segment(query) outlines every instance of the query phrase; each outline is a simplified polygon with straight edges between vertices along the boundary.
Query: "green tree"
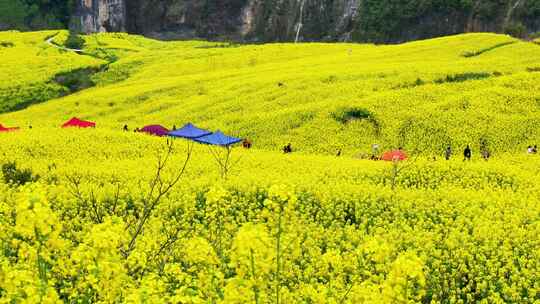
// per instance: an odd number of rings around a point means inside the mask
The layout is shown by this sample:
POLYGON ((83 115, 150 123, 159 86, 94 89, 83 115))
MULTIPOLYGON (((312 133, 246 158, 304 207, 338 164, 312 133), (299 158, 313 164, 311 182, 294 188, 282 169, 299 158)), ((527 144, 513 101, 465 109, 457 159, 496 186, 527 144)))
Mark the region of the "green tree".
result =
POLYGON ((0 0, 0 30, 4 30, 14 28, 26 29, 25 23, 27 14, 26 12, 28 8, 25 3, 22 2, 22 0, 0 0))

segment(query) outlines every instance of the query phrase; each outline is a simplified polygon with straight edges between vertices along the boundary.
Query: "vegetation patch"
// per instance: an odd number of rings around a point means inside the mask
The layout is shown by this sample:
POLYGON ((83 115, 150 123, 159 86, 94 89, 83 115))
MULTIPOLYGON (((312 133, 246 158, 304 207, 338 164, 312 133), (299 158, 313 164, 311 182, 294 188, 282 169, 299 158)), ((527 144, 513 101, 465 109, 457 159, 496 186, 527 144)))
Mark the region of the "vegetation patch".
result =
POLYGON ((504 27, 504 32, 509 35, 518 38, 523 39, 527 37, 528 31, 526 26, 519 22, 520 23, 513 23, 508 25, 504 27))
POLYGON ((479 80, 488 78, 493 76, 492 74, 484 72, 470 72, 468 73, 462 73, 458 74, 448 75, 446 77, 435 80, 434 82, 438 84, 447 83, 456 83, 468 81, 473 80, 479 80))
POLYGON ((34 182, 39 179, 39 175, 34 175, 31 169, 22 169, 18 168, 16 162, 9 162, 2 165, 2 175, 5 183, 17 186, 27 184, 25 183, 34 182))
POLYGON ((237 48, 242 46, 242 44, 231 42, 229 43, 220 43, 218 44, 206 45, 197 46, 194 48, 199 49, 213 49, 232 48, 237 48))
POLYGON ((420 78, 418 78, 413 82, 407 83, 403 83, 393 87, 393 89, 403 89, 412 88, 424 85, 427 84, 425 83, 427 82, 420 78))
POLYGON ((72 32, 70 32, 68 37, 65 42, 65 47, 72 49, 81 50, 84 48, 85 42, 85 41, 81 36, 76 34, 72 32))
POLYGON ((49 82, 45 83, 34 83, 11 87, 0 90, 0 113, 4 113, 12 111, 16 111, 24 109, 33 104, 34 104, 57 98, 68 93, 66 88, 59 85, 53 82, 49 82))
POLYGON ((91 67, 89 68, 83 68, 57 74, 54 78, 55 82, 69 89, 69 92, 72 93, 95 86, 96 83, 93 81, 92 76, 100 71, 100 68, 91 67))
POLYGON ((526 71, 527 70, 529 72, 540 72, 540 67, 527 67, 526 71))
POLYGON ((338 109, 332 113, 332 117, 337 121, 343 124, 346 124, 353 121, 360 120, 365 120, 372 124, 376 132, 379 133, 380 129, 380 124, 375 116, 372 112, 367 109, 358 107, 343 107, 338 109))
POLYGON ((338 79, 336 75, 331 75, 327 77, 326 77, 321 80, 322 83, 327 84, 332 84, 338 81, 338 79))
POLYGON ((490 47, 478 50, 471 51, 467 51, 462 54, 462 57, 469 58, 479 56, 485 53, 496 49, 502 47, 516 43, 516 41, 507 41, 509 42, 504 42, 494 45, 490 47))
POLYGON ((7 48, 14 47, 14 43, 7 41, 0 41, 0 48, 7 48))

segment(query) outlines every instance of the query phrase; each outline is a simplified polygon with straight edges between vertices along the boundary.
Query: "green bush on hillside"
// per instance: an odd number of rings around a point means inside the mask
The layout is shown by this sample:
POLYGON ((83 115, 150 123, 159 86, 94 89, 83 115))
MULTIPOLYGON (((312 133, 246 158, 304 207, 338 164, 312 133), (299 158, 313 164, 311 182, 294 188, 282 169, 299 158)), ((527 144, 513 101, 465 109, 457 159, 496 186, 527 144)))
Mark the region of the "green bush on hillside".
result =
POLYGON ((351 107, 345 107, 337 110, 338 111, 333 112, 333 116, 335 120, 342 123, 346 123, 351 121, 354 120, 371 119, 373 117, 372 113, 368 110, 363 108, 351 107))
POLYGON ((79 35, 72 32, 70 32, 70 33, 66 41, 65 40, 65 45, 67 48, 80 50, 83 49, 85 42, 85 40, 79 36, 79 35))
POLYGON ((509 35, 518 38, 523 39, 527 37, 527 28, 521 23, 514 23, 508 25, 504 27, 504 32, 509 35))

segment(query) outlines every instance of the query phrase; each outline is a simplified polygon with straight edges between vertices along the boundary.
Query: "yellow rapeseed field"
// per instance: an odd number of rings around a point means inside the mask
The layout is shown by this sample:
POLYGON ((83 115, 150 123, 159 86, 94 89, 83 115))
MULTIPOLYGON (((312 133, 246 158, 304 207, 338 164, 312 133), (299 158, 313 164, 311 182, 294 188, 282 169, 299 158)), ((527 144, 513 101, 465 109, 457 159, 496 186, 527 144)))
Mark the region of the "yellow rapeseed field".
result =
POLYGON ((494 34, 469 34, 389 46, 345 44, 299 44, 235 45, 202 41, 162 42, 125 34, 102 34, 85 37, 84 54, 75 54, 44 43, 51 36, 59 46, 67 40, 67 32, 7 33, 0 33, 1 55, 23 58, 0 66, 0 71, 9 71, 17 81, 0 77, 0 96, 13 88, 32 91, 29 83, 58 86, 65 96, 41 98, 22 110, 0 114, 1 125, 22 127, 18 132, 0 133, 0 303, 459 303, 538 303, 540 299, 540 156, 525 154, 527 146, 539 141, 540 49, 536 44, 494 34), (252 139, 253 149, 233 148, 231 170, 223 177, 214 157, 222 157, 224 151, 178 139, 162 138, 132 132, 133 128, 153 123, 179 127, 189 120, 202 127, 252 139), (97 68, 90 76, 94 86, 69 93, 53 80, 58 74, 80 69, 97 68), (358 159, 358 154, 369 153, 371 143, 380 143, 383 150, 402 146, 411 154, 408 161, 397 163, 358 159), (98 122, 95 129, 60 129, 60 125, 72 115, 98 122), (481 159, 477 149, 482 140, 494 155, 488 162, 481 159), (473 146, 473 161, 463 162, 460 153, 465 144, 473 146), (451 161, 441 160, 446 145, 454 147, 451 161), (277 150, 291 141, 294 153, 282 154, 277 150), (339 157, 334 156, 338 148, 345 152, 339 157), (127 123, 130 132, 120 130, 127 123), (41 48, 46 56, 34 52, 41 48))

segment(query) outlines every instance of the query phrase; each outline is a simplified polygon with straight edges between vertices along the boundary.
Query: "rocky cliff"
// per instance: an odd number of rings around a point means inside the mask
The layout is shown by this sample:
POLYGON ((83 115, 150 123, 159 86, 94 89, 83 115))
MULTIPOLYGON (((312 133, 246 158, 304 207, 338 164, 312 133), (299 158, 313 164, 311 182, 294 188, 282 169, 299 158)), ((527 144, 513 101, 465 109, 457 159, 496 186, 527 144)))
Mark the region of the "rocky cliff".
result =
POLYGON ((386 0, 79 0, 76 16, 77 23, 84 32, 111 31, 125 31, 165 39, 190 38, 229 39, 258 42, 277 41, 352 41, 397 42, 465 32, 478 31, 500 32, 511 31, 518 36, 540 31, 540 0, 404 0, 400 1, 386 0))
POLYGON ((120 32, 126 30, 125 24, 127 19, 125 0, 78 0, 79 2, 75 9, 73 17, 74 24, 76 28, 86 33, 101 32, 120 32))

